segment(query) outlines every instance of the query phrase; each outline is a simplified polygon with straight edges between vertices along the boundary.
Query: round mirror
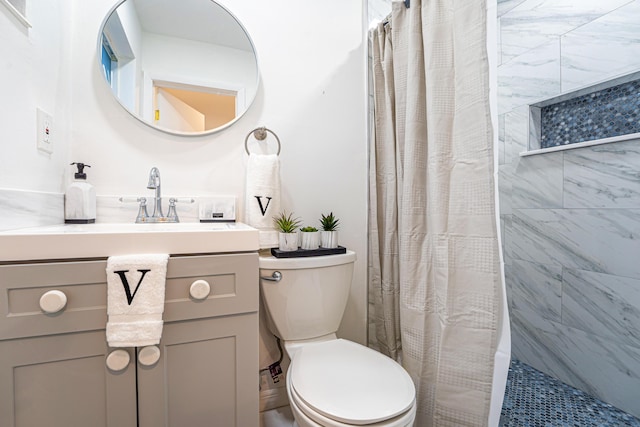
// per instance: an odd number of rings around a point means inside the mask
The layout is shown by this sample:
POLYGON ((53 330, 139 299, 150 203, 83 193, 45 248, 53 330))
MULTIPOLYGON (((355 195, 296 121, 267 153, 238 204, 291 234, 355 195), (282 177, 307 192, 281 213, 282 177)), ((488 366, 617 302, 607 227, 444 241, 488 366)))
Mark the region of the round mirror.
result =
POLYGON ((253 102, 258 88, 259 74, 256 53, 248 33, 236 18, 222 6, 211 0, 124 0, 113 8, 104 21, 100 32, 97 55, 104 79, 119 102, 127 111, 147 125, 169 133, 181 135, 203 135, 226 128, 239 119, 253 102))

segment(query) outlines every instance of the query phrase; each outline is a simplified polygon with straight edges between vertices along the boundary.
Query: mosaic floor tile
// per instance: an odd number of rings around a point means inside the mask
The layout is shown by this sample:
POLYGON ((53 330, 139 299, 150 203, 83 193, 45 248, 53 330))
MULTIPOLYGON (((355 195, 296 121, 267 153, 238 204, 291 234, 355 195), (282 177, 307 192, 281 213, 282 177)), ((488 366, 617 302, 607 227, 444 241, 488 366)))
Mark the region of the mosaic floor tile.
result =
POLYGON ((611 426, 630 427, 640 427, 640 419, 634 417, 579 390, 565 384, 517 360, 513 360, 509 370, 505 395, 499 427, 607 427, 611 426))

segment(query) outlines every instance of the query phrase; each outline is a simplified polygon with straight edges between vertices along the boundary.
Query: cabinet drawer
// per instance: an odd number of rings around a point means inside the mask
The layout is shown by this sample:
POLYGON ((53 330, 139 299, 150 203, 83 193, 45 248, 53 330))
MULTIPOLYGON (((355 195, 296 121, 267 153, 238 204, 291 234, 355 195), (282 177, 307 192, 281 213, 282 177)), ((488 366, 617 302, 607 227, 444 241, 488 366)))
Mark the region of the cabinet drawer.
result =
POLYGON ((252 312, 258 311, 258 256, 256 252, 249 254, 238 254, 207 256, 195 256, 173 257, 169 260, 165 297, 165 310, 163 316, 165 322, 252 312), (190 287, 195 280, 204 280, 208 282, 211 290, 209 296, 202 300, 196 300, 190 297, 190 287))
POLYGON ((62 262, 37 264, 5 265, 0 266, 0 290, 4 304, 0 308, 0 339, 4 339, 78 331, 104 329, 106 322, 106 261, 84 261, 80 262, 62 262), (67 296, 67 304, 63 310, 55 314, 45 314, 41 309, 39 303, 41 296, 50 290, 59 290, 67 296))
MULTIPOLYGON (((3 302, 0 308, 0 340, 23 337, 92 330, 104 329, 107 321, 106 306, 107 297, 106 274, 106 260, 92 261, 75 261, 48 263, 5 265, 0 266, 0 292, 3 302), (56 289, 66 294, 67 302, 65 308, 56 314, 46 314, 41 309, 39 303, 42 294, 56 289)), ((168 265, 165 295, 165 310, 163 316, 165 322, 243 313, 258 310, 258 257, 256 253, 246 254, 212 255, 171 257, 168 265), (195 280, 206 280, 212 290, 204 300, 198 300, 190 297, 189 289, 195 280)))

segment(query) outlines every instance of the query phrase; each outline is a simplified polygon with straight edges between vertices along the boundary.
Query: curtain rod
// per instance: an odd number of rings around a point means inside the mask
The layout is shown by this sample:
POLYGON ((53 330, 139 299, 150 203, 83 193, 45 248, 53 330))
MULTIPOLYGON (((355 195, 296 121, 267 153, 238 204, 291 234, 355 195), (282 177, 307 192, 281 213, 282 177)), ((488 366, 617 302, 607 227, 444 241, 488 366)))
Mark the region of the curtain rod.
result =
POLYGON ((405 7, 408 8, 410 7, 410 0, 404 0, 405 7))

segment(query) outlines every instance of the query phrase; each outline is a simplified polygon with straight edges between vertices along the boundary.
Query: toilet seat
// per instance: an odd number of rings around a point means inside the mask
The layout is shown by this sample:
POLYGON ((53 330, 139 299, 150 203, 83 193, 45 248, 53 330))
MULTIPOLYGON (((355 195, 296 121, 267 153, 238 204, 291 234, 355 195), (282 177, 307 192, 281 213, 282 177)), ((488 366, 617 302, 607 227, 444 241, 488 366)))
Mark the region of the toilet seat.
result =
MULTIPOLYGON (((336 421, 324 416, 305 405, 295 392, 290 385, 290 381, 288 376, 287 381, 287 390, 289 394, 290 402, 290 407, 293 413, 299 427, 353 427, 355 424, 347 424, 336 421)), ((372 424, 367 424, 363 427, 413 427, 416 413, 416 407, 415 402, 407 412, 396 417, 372 424)))
POLYGON ((409 425, 415 413, 415 389, 412 379, 401 366, 391 359, 375 351, 356 343, 341 339, 333 340, 305 345, 296 354, 290 366, 287 380, 290 397, 301 411, 321 425, 370 425, 399 426, 409 425))

